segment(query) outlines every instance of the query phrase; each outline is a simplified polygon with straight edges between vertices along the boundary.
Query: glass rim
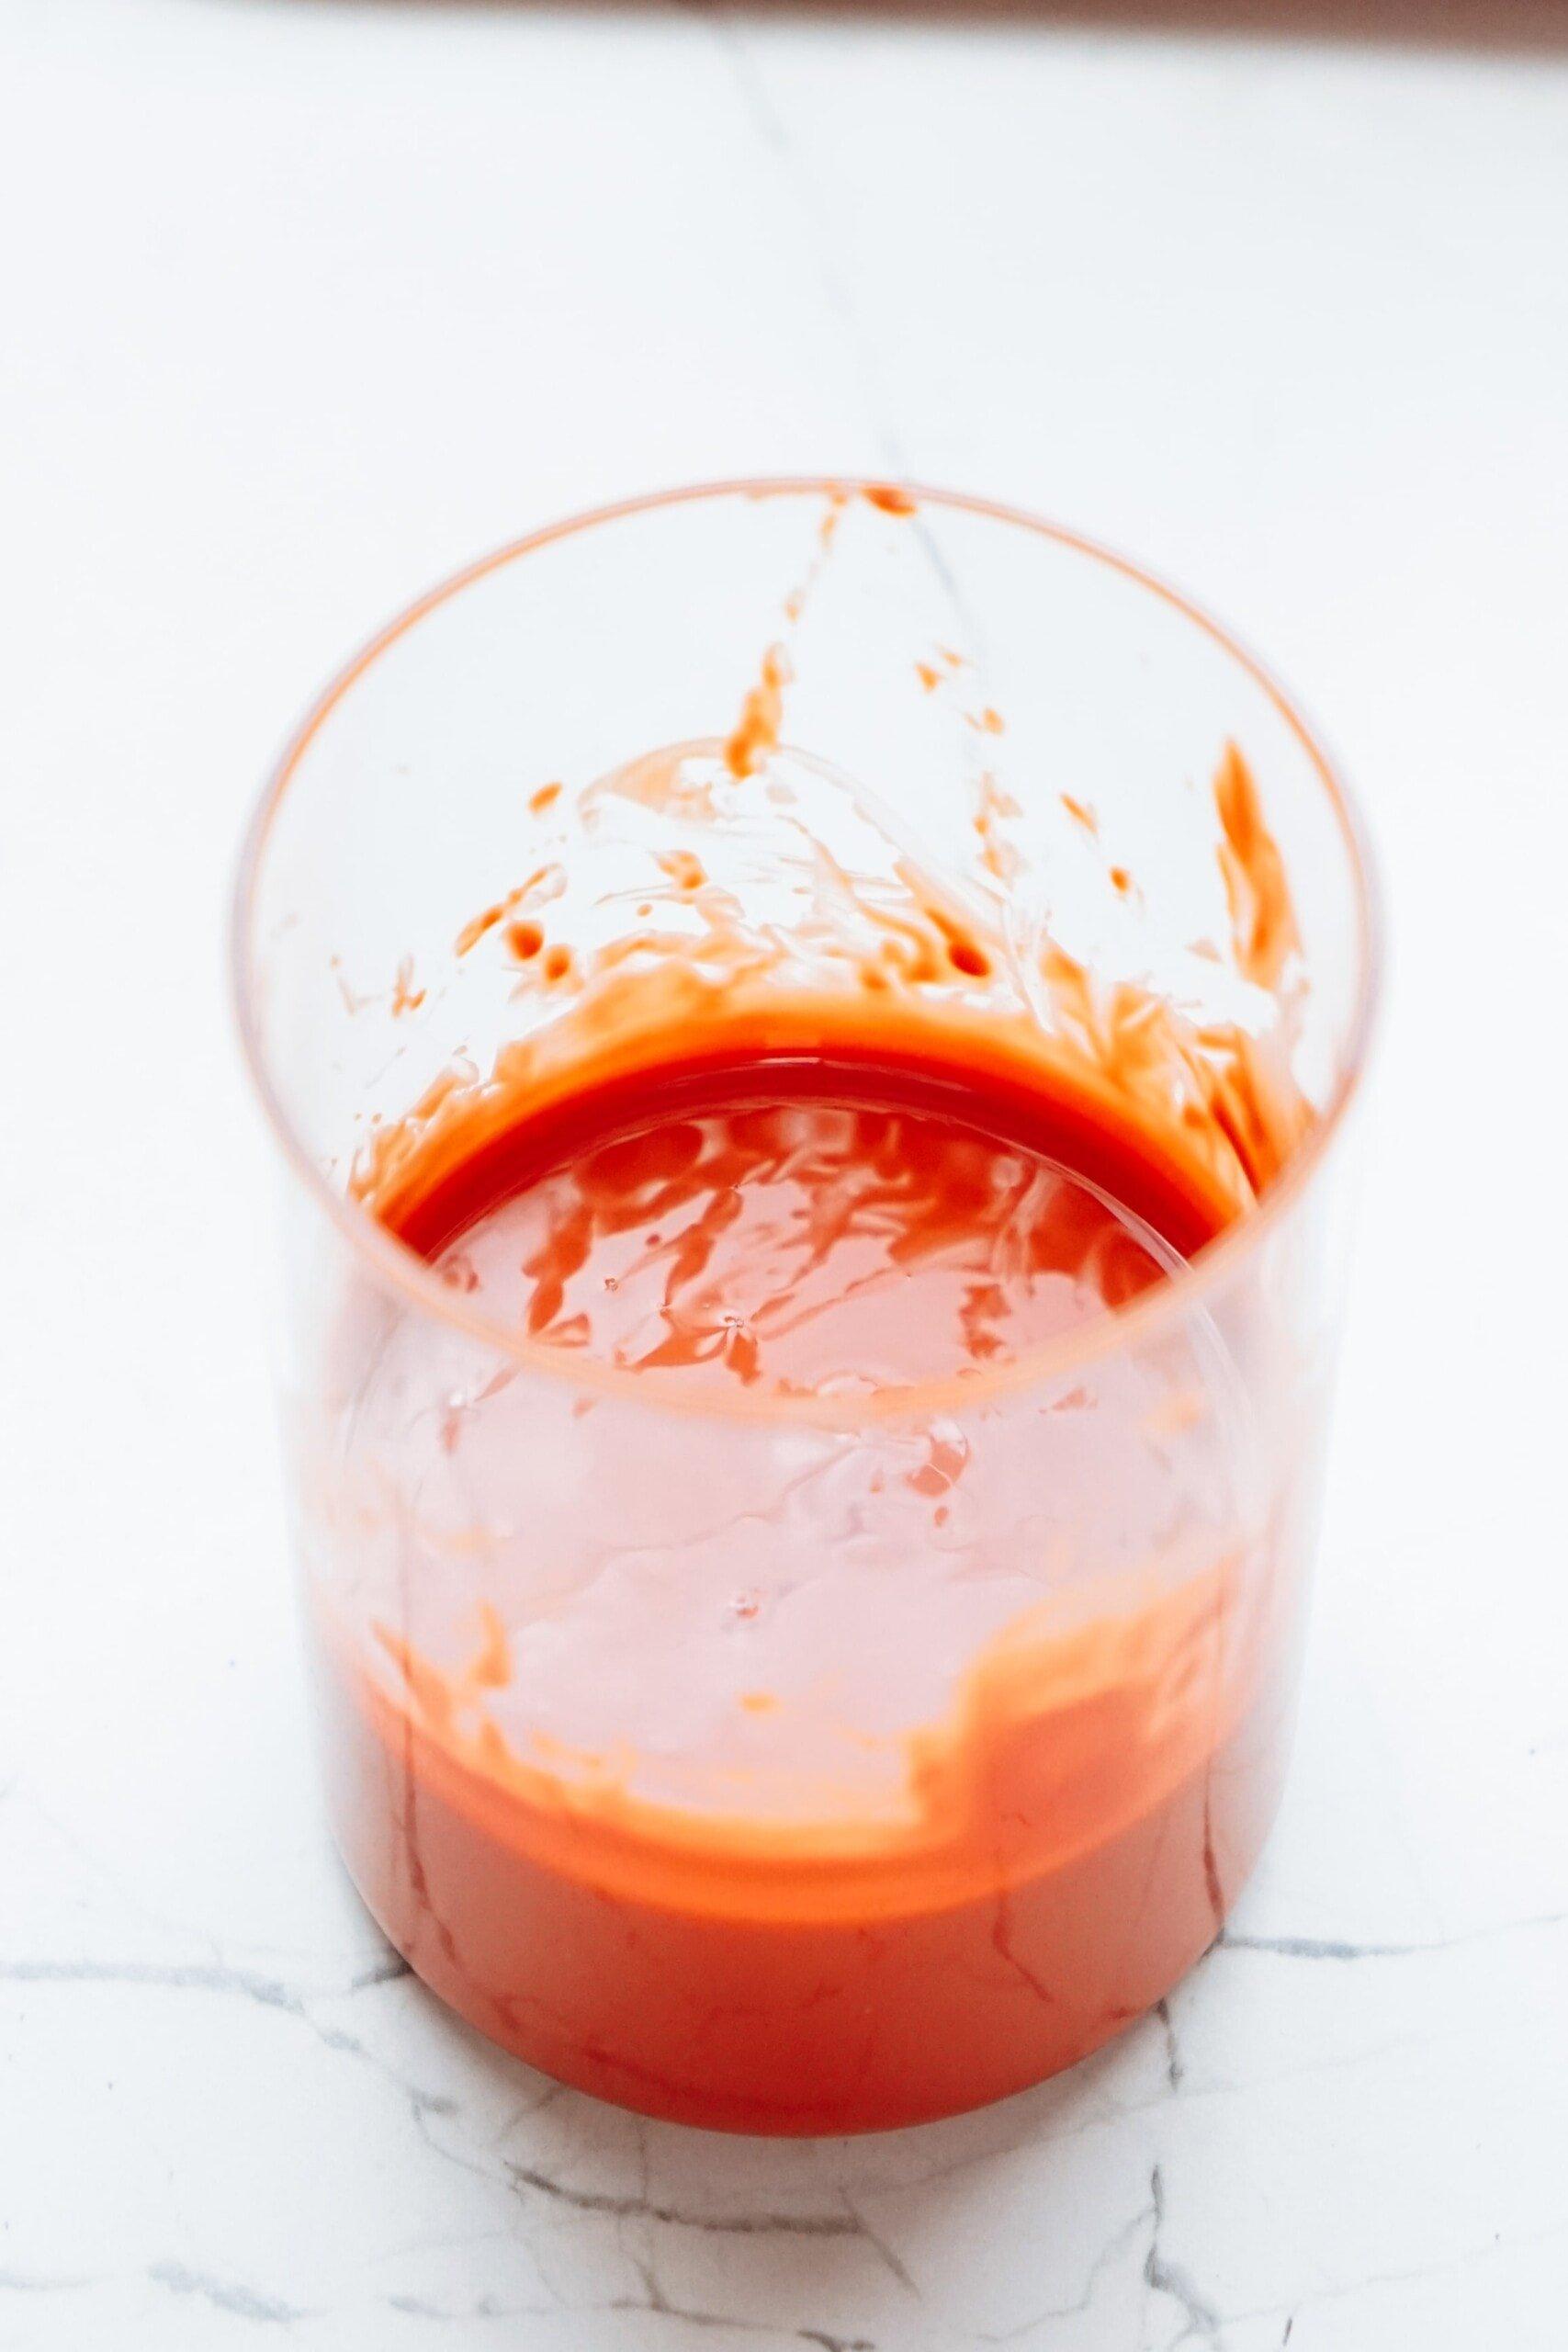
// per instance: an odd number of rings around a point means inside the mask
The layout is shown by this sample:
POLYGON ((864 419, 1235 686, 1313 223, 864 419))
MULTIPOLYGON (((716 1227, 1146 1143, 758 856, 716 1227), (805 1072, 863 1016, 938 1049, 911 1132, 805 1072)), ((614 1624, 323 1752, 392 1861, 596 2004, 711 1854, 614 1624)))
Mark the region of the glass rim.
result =
POLYGON ((1270 671, 1224 626, 1170 582, 1094 538, 1004 503, 908 481, 851 474, 739 478, 682 486, 592 507, 507 541, 449 575, 403 607, 347 660, 311 703, 268 773, 243 839, 231 906, 229 967, 231 995, 243 1063, 286 1164, 378 1281, 442 1324, 458 1329, 538 1375, 591 1395, 620 1397, 653 1412, 677 1412, 708 1419, 841 1429, 951 1413, 1053 1381, 1152 1337, 1199 1308, 1254 1256, 1322 1171, 1364 1078, 1383 986, 1382 888, 1363 815, 1337 763, 1270 671), (1174 609, 1224 652, 1267 696, 1307 755, 1328 800, 1347 852, 1355 903, 1357 975, 1340 1073, 1312 1130, 1261 1195, 1166 1279, 1134 1298, 998 1365, 860 1395, 829 1397, 651 1389, 645 1374, 552 1348, 468 1306, 422 1257, 327 1178, 287 1110, 261 1035, 256 999, 254 913, 260 876, 275 818, 316 735, 372 665, 434 611, 499 570, 559 541, 636 515, 708 501, 783 496, 840 497, 886 492, 1022 529, 1114 572, 1174 609))

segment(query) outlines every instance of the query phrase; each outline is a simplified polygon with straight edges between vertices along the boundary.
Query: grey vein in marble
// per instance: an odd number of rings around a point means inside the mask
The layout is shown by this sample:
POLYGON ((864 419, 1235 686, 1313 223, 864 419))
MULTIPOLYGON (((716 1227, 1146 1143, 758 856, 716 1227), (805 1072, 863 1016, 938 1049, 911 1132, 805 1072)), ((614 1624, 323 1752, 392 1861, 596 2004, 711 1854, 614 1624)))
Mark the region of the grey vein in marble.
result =
POLYGON ((1082 2316, 1091 2309, 1104 2277, 1156 2217, 1153 2205, 1145 2205, 1116 2231, 1091 2265, 1081 2291, 1070 2303, 1054 2305, 1033 2312, 1015 2326, 998 2332, 980 2332, 976 2339, 981 2344, 1001 2347, 1028 2336, 1047 2324, 1082 2316))
POLYGON ((343 1998, 412 1973, 407 1962, 393 1956, 337 1984, 292 1985, 278 1977, 219 1962, 170 1963, 80 1960, 70 1961, 31 1960, 0 1962, 0 1982, 49 1984, 81 1983, 146 1986, 172 1990, 201 1990, 235 1995, 304 2018, 307 2001, 343 1998))
POLYGON ((870 2234, 857 2220, 831 2214, 792 2215, 777 2213, 734 2216, 700 2214, 653 2202, 646 2195, 631 2196, 573 2188, 532 2167, 508 2162, 504 2170, 516 2188, 535 2190, 580 2211, 620 2219, 641 2218, 676 2227, 725 2234, 750 2235, 772 2233, 800 2236, 852 2238, 870 2234))
POLYGON ((1169 2002, 1168 1996, 1160 1999, 1156 2005, 1153 2014, 1159 2022, 1164 2038, 1167 2087, 1173 2096, 1179 2091, 1184 2078, 1185 2071, 1169 2002))
POLYGON ((191 2269, 172 2260, 151 2265, 145 2276, 153 2283, 180 2297, 195 2297, 232 2316, 259 2323, 288 2326, 316 2314, 258 2292, 241 2283, 224 2280, 191 2269))
POLYGON ((1568 1923, 1568 1913, 1557 1912, 1485 1925, 1449 1938, 1414 1942, 1367 1942, 1294 1936, 1264 1937, 1224 1930, 1218 1940, 1218 1949, 1299 1960, 1350 1962, 1362 1959, 1400 1959, 1441 1954, 1478 1941, 1489 1941, 1499 1937, 1543 1930, 1568 1923))
POLYGON ((803 224, 807 243, 824 300, 843 331, 874 438, 883 462, 894 477, 904 478, 910 469, 891 415, 887 394, 873 345, 837 259, 828 209, 805 169, 799 151, 773 101, 741 21, 730 12, 688 1, 698 18, 710 28, 728 65, 735 88, 756 131, 777 159, 781 175, 803 224))
POLYGON ((1145 2281, 1151 2290, 1173 2298, 1185 2314, 1185 2324, 1166 2352, 1175 2352, 1175 2346, 1194 2338, 1217 2346, 1221 2330, 1226 2323, 1199 2290, 1188 2272, 1167 2256, 1161 2245, 1166 2219, 1166 2197, 1161 2165, 1156 2162, 1152 2168, 1150 2186, 1153 2228, 1144 2267, 1145 2281))

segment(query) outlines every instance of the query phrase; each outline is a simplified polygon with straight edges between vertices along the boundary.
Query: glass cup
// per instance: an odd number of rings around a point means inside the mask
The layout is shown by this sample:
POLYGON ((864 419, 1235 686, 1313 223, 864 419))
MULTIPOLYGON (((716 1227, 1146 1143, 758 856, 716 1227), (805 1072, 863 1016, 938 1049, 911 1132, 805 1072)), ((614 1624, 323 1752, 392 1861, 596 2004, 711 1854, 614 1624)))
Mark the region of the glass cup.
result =
POLYGON ((335 1835, 370 1912, 423 1979, 478 2029, 557 2077, 647 2112, 736 2131, 828 2133, 908 2123, 993 2099, 1070 2064, 1156 2002, 1215 1938, 1274 1815, 1289 1745, 1345 1257, 1347 1141, 1376 990, 1375 921, 1359 824, 1324 753, 1258 665, 1184 600, 1101 548, 986 503, 869 483, 777 481, 637 500, 519 541, 421 600, 350 664, 310 713, 267 786, 243 859, 233 949, 243 1045, 286 1167, 282 1404, 288 1481, 335 1835), (1134 1137, 1181 1173, 1211 1234, 1113 1312, 942 1377, 784 1391, 666 1381, 562 1343, 476 1290, 460 1248, 429 1260, 402 1238, 422 1184, 610 1070, 676 1087, 694 1051, 813 1053, 872 1035, 886 1052, 1071 1105, 1091 1182, 1108 1136, 1134 1137))

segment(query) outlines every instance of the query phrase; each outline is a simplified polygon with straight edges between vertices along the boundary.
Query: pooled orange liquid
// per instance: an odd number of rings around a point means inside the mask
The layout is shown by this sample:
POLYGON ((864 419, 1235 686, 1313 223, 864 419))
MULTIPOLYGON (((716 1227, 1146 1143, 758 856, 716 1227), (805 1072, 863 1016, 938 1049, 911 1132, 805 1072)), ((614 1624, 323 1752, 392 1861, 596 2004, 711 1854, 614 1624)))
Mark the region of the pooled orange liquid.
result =
POLYGON ((504 1134, 402 1211, 400 1234, 495 1315, 540 1340, 619 1365, 707 1386, 732 1382, 785 1394, 877 1391, 940 1379, 1021 1353, 1134 1295, 1213 1230, 1203 1204, 1156 1164, 1128 1159, 1111 1138, 1030 1089, 979 1086, 950 1069, 841 1053, 704 1058, 603 1084, 504 1134))
MULTIPOLYGON (((722 1506, 728 1423, 698 1414, 626 1469, 648 1544, 531 1616, 487 1600, 444 1654, 377 1620, 383 1670, 367 1672, 344 1639, 323 1643, 336 1805, 344 1850, 374 1912, 428 1983, 484 2031, 561 2079, 652 2113, 723 2129, 829 2133, 901 2124, 984 2102, 1071 2064, 1152 2004, 1211 1941, 1272 1815, 1280 1764, 1280 1707, 1225 1645, 1235 1564, 1218 1546, 1165 1583, 1139 1572, 1171 1542, 1174 1508, 1146 1423, 1169 1404, 1122 1374, 1055 1404, 1046 1453, 1024 1431, 1000 1467, 979 1467, 986 1425, 925 1416, 885 1475, 868 1442, 829 1475, 862 1480, 807 1560, 772 1502, 722 1506), (1103 1500, 1116 1479, 1130 1572, 1124 1602, 1042 1623, 1038 1559, 1103 1500), (666 1522, 699 1523, 711 1480, 713 1527, 664 1542, 666 1522)), ((1224 1221, 1204 1180, 1068 1093, 933 1054, 833 1048, 704 1054, 608 1079, 443 1148, 422 1180, 404 1170, 389 1224, 465 1297, 568 1357, 618 1364, 660 1398, 874 1397, 884 1411, 902 1387, 987 1374, 1158 1284, 1224 1221)), ((438 1474, 463 1472, 466 1448, 511 1442, 456 1416, 439 1441, 438 1474)), ((551 1566, 546 1533, 518 1530, 524 1569, 551 1566)))

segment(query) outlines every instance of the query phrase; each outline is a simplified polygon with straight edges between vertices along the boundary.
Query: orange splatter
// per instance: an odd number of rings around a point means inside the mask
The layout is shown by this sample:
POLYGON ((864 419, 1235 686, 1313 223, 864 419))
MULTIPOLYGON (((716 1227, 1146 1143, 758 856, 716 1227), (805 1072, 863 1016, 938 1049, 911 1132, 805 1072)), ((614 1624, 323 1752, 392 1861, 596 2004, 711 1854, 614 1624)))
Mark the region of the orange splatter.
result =
POLYGON ((565 872, 559 865, 553 863, 537 868, 526 880, 470 920, 457 933, 454 949, 458 956, 464 956, 517 907, 525 904, 543 903, 560 896, 566 886, 565 872))
POLYGON ((400 1672, 415 1706, 431 1727, 441 1730, 450 1729, 455 1711, 452 1679, 425 1660, 410 1642, 384 1623, 374 1621, 371 1631, 400 1672))
POLYGON ((1288 957, 1300 947, 1299 933, 1280 850, 1265 821, 1254 777, 1236 744, 1228 742, 1213 784, 1214 798, 1224 834, 1218 854, 1230 913, 1236 964, 1243 976, 1266 989, 1275 989, 1288 957))
POLYGON ((390 1011, 393 1017, 416 1010, 426 1001, 427 989, 413 987, 414 968, 412 955, 405 955, 398 966, 390 1000, 390 1011))
POLYGON ((468 954, 473 946, 502 920, 507 910, 507 901, 496 901, 465 924, 457 935, 455 951, 458 957, 468 954))
POLYGON ((907 1482, 915 1491, 936 1500, 948 1493, 966 1467, 970 1453, 969 1442, 961 1433, 949 1437, 932 1431, 926 1440, 926 1460, 918 1470, 908 1474, 907 1482))
POLYGON ((1207 1409, 1207 1402, 1201 1391, 1193 1389, 1172 1389, 1154 1405, 1145 1417, 1143 1426, 1148 1434, 1162 1438, 1178 1436, 1201 1421, 1207 1409))
POLYGON ((484 1637, 480 1650, 469 1668, 468 1680, 478 1687, 502 1688, 510 1681, 512 1674, 510 1647, 505 1630, 494 1607, 484 1601, 479 1610, 484 1637))
POLYGON ((941 908, 933 905, 924 910, 945 941, 948 958, 953 968, 968 977, 984 978, 989 974, 991 967, 990 959, 967 929, 941 908))
POLYGON ((660 854, 658 864, 682 891, 694 892, 704 886, 706 880, 705 869, 694 854, 683 847, 660 854))
POLYGON ((739 722, 725 745, 724 759, 730 775, 739 781, 750 776, 777 745, 783 713, 783 690, 794 675, 784 647, 776 643, 764 653, 759 683, 747 693, 739 722))
POLYGON ((330 959, 330 967, 334 976, 336 985, 345 1009, 352 1018, 375 1000, 371 995, 359 993, 351 987, 344 972, 340 956, 334 955, 330 959))
POLYGON ((978 779, 976 808, 972 823, 981 843, 980 863, 998 881, 1009 885, 1016 878, 1021 861, 1017 846, 1005 836, 1005 824, 1021 814, 1020 804, 999 785, 994 774, 987 770, 978 779))
POLYGON ((863 487, 863 495, 869 503, 880 511, 893 516, 907 517, 918 512, 916 501, 908 491, 896 484, 870 484, 863 487))

